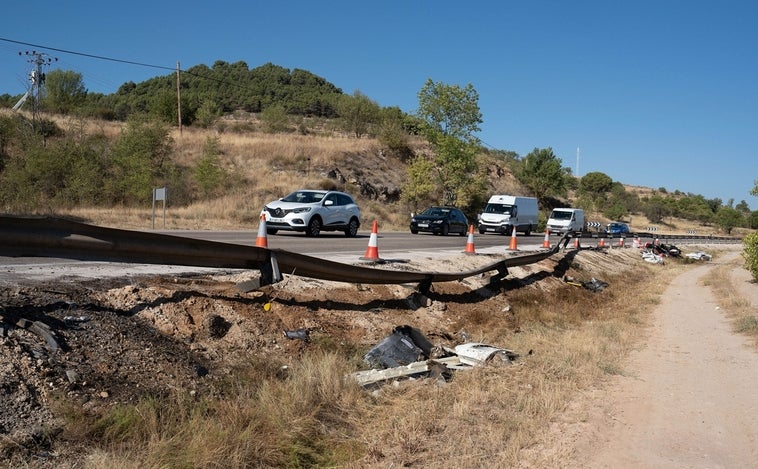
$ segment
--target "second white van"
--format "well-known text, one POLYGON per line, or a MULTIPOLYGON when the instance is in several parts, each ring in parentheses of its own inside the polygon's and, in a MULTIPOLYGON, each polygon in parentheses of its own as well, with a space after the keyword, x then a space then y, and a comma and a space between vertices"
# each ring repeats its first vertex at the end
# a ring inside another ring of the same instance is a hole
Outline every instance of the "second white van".
POLYGON ((547 228, 550 233, 564 234, 568 232, 574 232, 583 231, 585 222, 583 209, 573 208, 555 208, 552 212, 547 222, 547 228))

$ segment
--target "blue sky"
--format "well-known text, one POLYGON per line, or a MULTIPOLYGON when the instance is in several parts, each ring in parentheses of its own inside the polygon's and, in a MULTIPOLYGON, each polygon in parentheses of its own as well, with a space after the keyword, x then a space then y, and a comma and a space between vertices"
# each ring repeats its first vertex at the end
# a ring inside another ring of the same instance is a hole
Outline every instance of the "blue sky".
MULTIPOLYGON (((535 148, 550 148, 579 176, 598 170, 623 183, 701 194, 708 198, 743 200, 758 210, 758 198, 749 194, 758 176, 758 1, 645 0, 618 2, 603 0, 506 1, 386 0, 379 2, 343 1, 226 1, 194 6, 189 2, 164 1, 96 2, 81 0, 68 5, 43 0, 31 7, 19 1, 4 5, 1 38, 70 51, 171 68, 242 60, 251 68, 267 63, 314 72, 349 93, 358 90, 383 106, 397 106, 409 113, 417 108, 417 94, 427 79, 459 86, 474 85, 484 120, 478 137, 491 148, 511 150, 523 156, 535 148)), ((88 91, 112 93, 125 81, 137 82, 172 72, 40 49, 59 59, 50 67, 82 73, 88 91)), ((23 94, 29 65, 18 53, 32 48, 0 40, 0 94, 23 94)))

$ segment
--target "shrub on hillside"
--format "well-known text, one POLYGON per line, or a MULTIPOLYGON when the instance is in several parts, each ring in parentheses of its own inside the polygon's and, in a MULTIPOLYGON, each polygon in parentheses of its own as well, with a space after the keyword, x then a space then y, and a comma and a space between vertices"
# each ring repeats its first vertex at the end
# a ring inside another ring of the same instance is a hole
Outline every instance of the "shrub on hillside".
POLYGON ((105 182, 104 191, 108 199, 114 203, 132 206, 150 203, 153 188, 165 186, 178 175, 174 164, 169 158, 174 140, 169 135, 168 127, 162 122, 150 119, 145 116, 133 116, 128 122, 126 127, 112 145, 108 162, 108 176, 105 182))
POLYGON ((752 275, 754 280, 758 282, 758 232, 753 232, 743 239, 744 249, 743 256, 745 259, 745 267, 752 275))
POLYGON ((221 165, 219 159, 220 152, 219 147, 219 139, 216 137, 207 137, 202 156, 198 163, 194 169, 194 178, 196 183, 203 198, 209 198, 217 195, 228 175, 221 165))

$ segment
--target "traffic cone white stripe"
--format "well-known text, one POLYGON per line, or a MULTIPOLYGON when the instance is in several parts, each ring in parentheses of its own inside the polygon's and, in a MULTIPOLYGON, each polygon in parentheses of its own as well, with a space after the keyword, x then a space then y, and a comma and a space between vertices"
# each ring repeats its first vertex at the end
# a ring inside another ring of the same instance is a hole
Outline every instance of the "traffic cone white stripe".
POLYGON ((512 228, 512 232, 509 246, 509 250, 517 250, 517 241, 516 228, 514 225, 512 228))
POLYGON ((545 235, 542 246, 544 248, 550 249, 549 233, 549 229, 546 229, 545 235))
POLYGON ((476 254, 475 252, 474 241, 474 225, 470 225, 467 241, 464 253, 469 254, 476 254))
POLYGON ((267 241, 267 235, 266 218, 265 213, 261 213, 259 226, 258 233, 255 245, 258 247, 268 248, 267 241))
POLYGON ((368 246, 364 256, 359 259, 366 260, 379 260, 380 258, 378 252, 378 225, 376 220, 374 220, 372 226, 372 231, 369 240, 368 246))

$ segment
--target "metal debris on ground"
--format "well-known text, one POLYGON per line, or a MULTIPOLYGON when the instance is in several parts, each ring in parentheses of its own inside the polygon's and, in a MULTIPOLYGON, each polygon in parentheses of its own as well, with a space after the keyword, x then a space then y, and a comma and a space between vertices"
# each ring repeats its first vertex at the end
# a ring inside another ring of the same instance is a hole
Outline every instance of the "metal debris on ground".
POLYGON ((655 264, 664 264, 664 260, 663 255, 657 254, 655 252, 648 250, 642 252, 642 259, 647 262, 655 264))
POLYGON ((303 340, 307 342, 310 340, 309 330, 302 328, 295 330, 284 330, 284 336, 288 339, 296 339, 303 340))
POLYGON ((679 257, 681 254, 681 250, 674 245, 670 244, 662 244, 658 245, 654 245, 653 250, 657 253, 672 257, 679 257))
POLYGON ((569 276, 564 276, 564 282, 570 285, 584 288, 594 292, 599 292, 603 290, 610 285, 607 282, 593 278, 588 281, 579 281, 569 276))
POLYGON ((423 335, 419 330, 407 325, 395 327, 390 335, 384 339, 365 354, 363 359, 366 363, 375 368, 389 368, 407 365, 422 360, 429 358, 433 346, 423 335))
POLYGON ((373 369, 356 372, 351 375, 362 387, 397 378, 428 377, 446 380, 452 378, 452 370, 464 370, 483 365, 510 365, 520 356, 513 351, 482 343, 465 343, 456 346, 452 349, 441 346, 433 346, 418 329, 406 325, 396 327, 391 334, 370 350, 363 358, 373 369))

